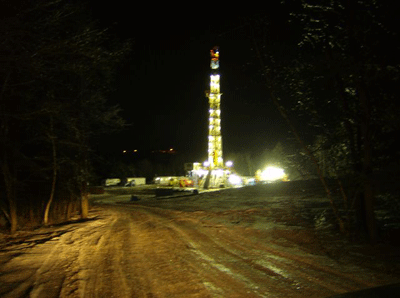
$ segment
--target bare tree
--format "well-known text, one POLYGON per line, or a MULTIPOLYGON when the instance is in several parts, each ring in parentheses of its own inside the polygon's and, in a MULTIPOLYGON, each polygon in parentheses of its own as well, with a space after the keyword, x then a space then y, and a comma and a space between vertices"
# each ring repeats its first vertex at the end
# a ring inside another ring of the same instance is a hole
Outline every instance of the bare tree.
MULTIPOLYGON (((84 6, 64 0, 21 2, 19 6, 9 12, 9 16, 0 20, 0 34, 4 37, 0 45, 0 80, 2 84, 0 95, 0 162, 8 208, 6 212, 10 221, 12 233, 17 229, 18 210, 19 202, 26 200, 24 189, 32 190, 29 196, 40 196, 36 208, 41 208, 39 201, 44 201, 45 209, 37 213, 43 214, 43 223, 49 223, 53 202, 63 203, 63 198, 69 197, 71 192, 81 198, 82 217, 88 216, 87 191, 86 187, 90 169, 90 142, 93 137, 108 130, 123 128, 124 122, 118 115, 119 108, 108 106, 105 99, 113 80, 115 68, 130 48, 130 44, 110 40, 105 30, 99 30, 86 14, 84 6), (49 194, 47 198, 42 197, 45 191, 49 194)), ((73 201, 68 199, 65 204, 73 201)))

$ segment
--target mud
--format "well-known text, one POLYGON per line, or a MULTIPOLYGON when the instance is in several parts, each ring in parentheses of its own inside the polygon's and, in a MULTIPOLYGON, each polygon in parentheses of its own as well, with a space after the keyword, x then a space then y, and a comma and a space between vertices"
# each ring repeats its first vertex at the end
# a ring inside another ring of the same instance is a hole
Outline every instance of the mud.
POLYGON ((327 297, 337 294, 400 281, 397 249, 385 246, 375 247, 359 246, 348 243, 337 234, 335 229, 323 215, 329 203, 315 191, 298 189, 279 191, 263 187, 233 189, 178 197, 156 198, 146 191, 137 191, 138 202, 130 202, 131 194, 96 195, 92 197, 91 220, 28 232, 21 232, 13 238, 3 236, 0 246, 0 297, 7 297, 327 297))

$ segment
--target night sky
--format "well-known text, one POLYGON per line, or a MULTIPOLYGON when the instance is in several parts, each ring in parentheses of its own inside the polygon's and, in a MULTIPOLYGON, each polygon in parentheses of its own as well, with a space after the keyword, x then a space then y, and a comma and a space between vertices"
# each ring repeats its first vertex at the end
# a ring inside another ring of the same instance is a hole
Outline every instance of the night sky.
MULTIPOLYGON (((175 11, 170 8, 132 12, 128 2, 114 1, 114 7, 97 2, 93 9, 93 17, 100 20, 100 25, 112 28, 110 32, 121 38, 129 38, 133 40, 133 48, 128 61, 119 69, 115 90, 110 97, 110 104, 118 103, 123 110, 122 115, 132 127, 121 133, 104 138, 104 143, 99 146, 106 150, 117 152, 124 150, 153 150, 173 148, 196 161, 206 159, 208 124, 208 100, 205 96, 205 90, 209 88, 210 62, 209 51, 216 45, 220 47, 220 66, 222 99, 221 107, 223 147, 225 157, 233 152, 247 151, 256 154, 267 148, 272 148, 279 140, 284 141, 287 137, 287 127, 270 100, 263 84, 259 78, 259 67, 245 23, 247 17, 224 14, 196 13, 197 12, 183 13, 179 10, 175 11)), ((266 13, 275 21, 284 16, 277 0, 276 9, 272 4, 266 13)))

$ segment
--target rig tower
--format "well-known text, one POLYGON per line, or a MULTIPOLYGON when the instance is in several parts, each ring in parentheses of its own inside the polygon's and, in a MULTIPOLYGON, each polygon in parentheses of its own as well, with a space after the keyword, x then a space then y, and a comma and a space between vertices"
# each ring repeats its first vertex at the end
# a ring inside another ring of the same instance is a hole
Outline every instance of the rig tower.
POLYGON ((222 147, 221 124, 221 113, 220 104, 221 100, 220 85, 219 62, 219 47, 215 47, 210 51, 211 57, 211 62, 210 89, 206 96, 209 98, 209 123, 208 146, 208 161, 210 170, 215 169, 222 169, 224 166, 223 162, 222 147))

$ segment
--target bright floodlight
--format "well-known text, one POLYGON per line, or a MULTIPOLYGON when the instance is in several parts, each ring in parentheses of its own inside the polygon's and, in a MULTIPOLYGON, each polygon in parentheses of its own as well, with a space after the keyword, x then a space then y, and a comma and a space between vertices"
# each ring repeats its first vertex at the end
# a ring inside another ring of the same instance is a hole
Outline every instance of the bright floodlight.
POLYGON ((240 185, 242 184, 242 180, 241 179, 238 175, 234 174, 232 174, 228 177, 230 178, 228 179, 231 184, 234 185, 240 185))
POLYGON ((232 161, 227 161, 225 165, 228 167, 232 167, 233 163, 232 161))
POLYGON ((204 167, 209 167, 210 165, 211 164, 207 161, 206 160, 203 164, 204 167))
POLYGON ((261 174, 261 179, 265 181, 273 181, 283 179, 285 176, 284 170, 280 168, 274 167, 267 167, 261 174))

